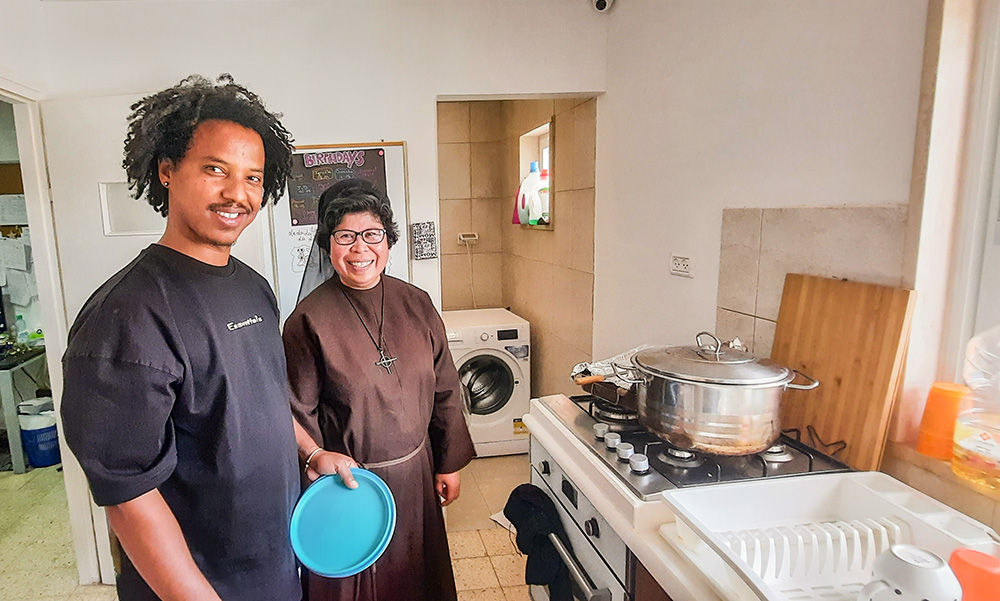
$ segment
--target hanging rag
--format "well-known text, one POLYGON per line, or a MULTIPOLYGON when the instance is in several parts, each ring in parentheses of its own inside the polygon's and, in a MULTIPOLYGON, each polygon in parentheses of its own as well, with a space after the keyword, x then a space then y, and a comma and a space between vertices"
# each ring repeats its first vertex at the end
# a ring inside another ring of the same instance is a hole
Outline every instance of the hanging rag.
POLYGON ((530 484, 522 484, 512 491, 502 513, 517 528, 516 543, 519 550, 527 555, 525 579, 526 584, 548 585, 550 601, 573 601, 569 572, 549 538, 549 533, 554 533, 563 543, 566 548, 572 552, 572 548, 553 501, 545 492, 538 487, 530 484))

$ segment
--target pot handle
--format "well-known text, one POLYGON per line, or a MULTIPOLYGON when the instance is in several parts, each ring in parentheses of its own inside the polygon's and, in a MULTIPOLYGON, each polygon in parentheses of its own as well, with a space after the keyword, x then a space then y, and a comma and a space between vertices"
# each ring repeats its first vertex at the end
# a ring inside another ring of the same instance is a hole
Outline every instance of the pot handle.
POLYGON ((809 380, 810 383, 805 385, 797 384, 790 382, 786 384, 787 388, 798 390, 811 390, 817 388, 820 383, 816 380, 805 374, 797 370, 793 369, 792 372, 797 375, 809 380))
POLYGON ((630 384, 645 384, 647 381, 631 378, 624 374, 619 370, 625 370, 630 368, 625 368, 617 365, 613 360, 610 364, 615 375, 618 379, 626 383, 630 384))
POLYGON ((701 351, 712 351, 717 357, 721 355, 723 351, 723 344, 721 340, 711 332, 703 331, 696 335, 696 343, 701 351), (714 341, 714 345, 706 345, 701 343, 701 338, 704 336, 708 336, 714 341))

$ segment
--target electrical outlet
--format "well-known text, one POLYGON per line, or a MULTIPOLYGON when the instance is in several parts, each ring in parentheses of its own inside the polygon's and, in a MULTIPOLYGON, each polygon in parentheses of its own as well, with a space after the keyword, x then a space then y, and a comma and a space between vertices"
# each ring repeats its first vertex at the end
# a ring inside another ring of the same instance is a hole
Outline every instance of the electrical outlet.
POLYGON ((676 255, 670 255, 670 274, 684 277, 693 278, 690 258, 676 255))

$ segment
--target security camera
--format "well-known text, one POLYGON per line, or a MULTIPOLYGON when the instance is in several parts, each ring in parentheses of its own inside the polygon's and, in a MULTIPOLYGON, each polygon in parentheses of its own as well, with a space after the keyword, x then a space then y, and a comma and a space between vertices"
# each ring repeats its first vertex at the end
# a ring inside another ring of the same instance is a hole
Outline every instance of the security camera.
POLYGON ((615 0, 592 0, 593 5, 595 9, 599 12, 606 12, 610 10, 615 0))

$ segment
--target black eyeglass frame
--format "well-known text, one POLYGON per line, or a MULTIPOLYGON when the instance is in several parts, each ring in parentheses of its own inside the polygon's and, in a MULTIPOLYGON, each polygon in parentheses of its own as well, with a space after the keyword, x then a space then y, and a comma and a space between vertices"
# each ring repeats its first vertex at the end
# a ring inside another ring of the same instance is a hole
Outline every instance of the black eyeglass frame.
POLYGON ((386 230, 383 228, 372 228, 361 231, 357 231, 346 229, 342 229, 334 230, 331 234, 331 238, 334 243, 341 246, 348 246, 354 244, 359 235, 364 243, 372 245, 381 243, 386 238, 386 230), (338 241, 338 233, 349 233, 352 235, 349 241, 344 242, 338 241), (370 232, 377 232, 379 235, 379 239, 375 241, 366 240, 366 235, 370 232))

